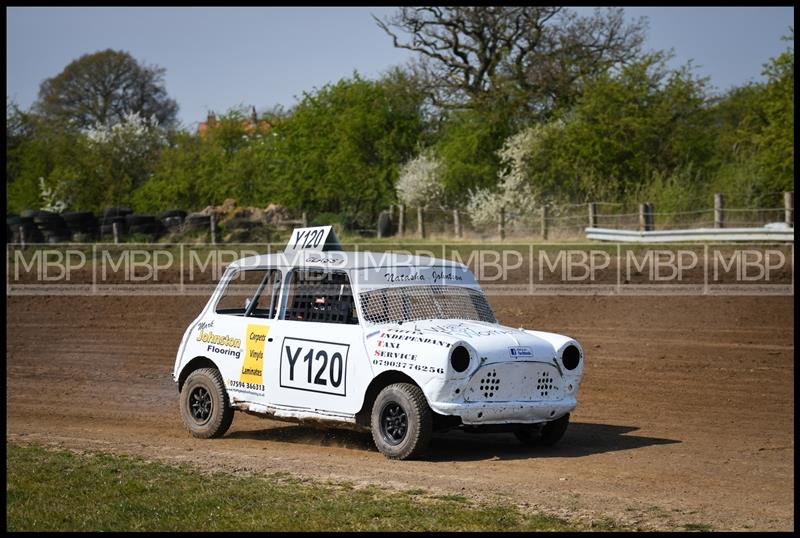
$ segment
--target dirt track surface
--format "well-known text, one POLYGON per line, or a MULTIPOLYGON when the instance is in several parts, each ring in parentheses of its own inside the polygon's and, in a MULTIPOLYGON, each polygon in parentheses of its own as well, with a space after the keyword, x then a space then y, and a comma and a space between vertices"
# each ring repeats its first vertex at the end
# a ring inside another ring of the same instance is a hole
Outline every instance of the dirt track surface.
POLYGON ((311 478, 456 493, 488 501, 499 500, 571 518, 598 520, 604 516, 645 529, 681 529, 688 524, 709 524, 715 529, 789 530, 794 528, 794 396, 793 297, 495 297, 490 299, 501 323, 563 333, 579 339, 586 351, 587 361, 577 409, 563 441, 554 448, 534 451, 519 444, 511 434, 478 435, 455 432, 435 436, 427 461, 387 461, 372 445, 370 434, 318 429, 237 414, 230 432, 220 440, 195 440, 185 431, 178 413, 178 393, 171 379, 174 356, 184 329, 206 301, 204 297, 14 297, 7 297, 7 439, 35 441, 77 449, 104 450, 239 472, 288 472, 311 478))

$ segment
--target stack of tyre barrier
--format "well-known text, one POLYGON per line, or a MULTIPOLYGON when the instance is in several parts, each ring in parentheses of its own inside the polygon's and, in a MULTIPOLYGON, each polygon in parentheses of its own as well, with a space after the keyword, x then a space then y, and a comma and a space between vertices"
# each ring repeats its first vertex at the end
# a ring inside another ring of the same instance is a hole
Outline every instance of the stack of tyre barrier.
POLYGON ((33 216, 20 216, 13 214, 7 215, 7 241, 11 243, 20 243, 24 241, 26 243, 42 243, 45 241, 42 234, 33 220, 33 216))
POLYGON ((178 233, 183 230, 183 226, 187 216, 187 212, 179 209, 174 209, 166 211, 159 214, 159 218, 166 229, 171 233, 178 233))
POLYGON ((64 212, 62 216, 71 235, 72 240, 76 242, 91 242, 97 240, 100 234, 100 225, 98 220, 92 212, 64 212))
POLYGON ((20 216, 26 218, 31 218, 33 222, 41 234, 42 242, 50 243, 65 242, 70 240, 71 234, 63 218, 59 214, 47 211, 39 210, 24 210, 20 216))
POLYGON ((118 233, 121 237, 127 233, 126 216, 133 213, 132 209, 124 207, 113 207, 105 210, 100 225, 101 238, 108 240, 113 238, 113 230, 114 224, 116 224, 118 233))
POLYGON ((150 215, 143 215, 129 214, 125 216, 128 235, 145 235, 150 236, 155 239, 164 234, 165 230, 164 226, 161 221, 154 216, 150 215))

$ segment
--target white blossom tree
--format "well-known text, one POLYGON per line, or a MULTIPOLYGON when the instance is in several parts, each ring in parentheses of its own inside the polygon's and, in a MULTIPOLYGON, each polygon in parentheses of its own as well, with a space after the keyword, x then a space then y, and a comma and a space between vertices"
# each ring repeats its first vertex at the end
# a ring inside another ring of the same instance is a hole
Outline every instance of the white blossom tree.
POLYGON ((137 113, 127 113, 120 122, 110 126, 98 123, 93 127, 83 131, 89 151, 88 159, 91 164, 91 173, 98 185, 105 185, 107 203, 121 203, 128 194, 147 180, 151 173, 158 151, 166 142, 166 135, 154 116, 146 118, 137 113))
POLYGON ((404 164, 400 171, 396 187, 398 198, 401 202, 409 206, 421 206, 434 205, 443 206, 445 189, 441 179, 441 163, 431 151, 424 151, 416 157, 404 164))
POLYGON ((563 123, 558 120, 549 123, 541 124, 526 128, 508 138, 498 152, 502 164, 496 189, 480 189, 471 193, 466 209, 473 223, 477 226, 485 226, 497 223, 501 210, 505 211, 507 224, 530 221, 534 218, 536 210, 544 203, 542 195, 535 183, 530 167, 543 150, 543 142, 556 130, 563 128, 563 123))
POLYGON ((122 121, 111 126, 98 123, 83 132, 92 145, 98 147, 103 146, 110 149, 119 161, 124 163, 140 159, 148 154, 154 148, 164 143, 165 138, 155 116, 147 118, 141 116, 138 112, 124 114, 122 121))

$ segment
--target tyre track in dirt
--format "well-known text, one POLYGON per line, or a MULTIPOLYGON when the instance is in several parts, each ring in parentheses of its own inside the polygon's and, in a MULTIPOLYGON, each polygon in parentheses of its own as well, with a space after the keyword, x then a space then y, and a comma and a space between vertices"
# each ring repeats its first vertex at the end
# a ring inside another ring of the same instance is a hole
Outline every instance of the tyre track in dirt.
POLYGON ((177 391, 171 379, 173 360, 184 329, 204 304, 205 297, 9 297, 7 311, 7 438, 38 441, 72 448, 137 454, 148 458, 244 472, 290 472, 309 478, 341 480, 401 488, 421 487, 492 501, 500 500, 572 518, 596 519, 603 516, 646 529, 679 529, 689 523, 708 523, 716 529, 793 529, 794 369, 793 297, 490 297, 501 323, 563 333, 579 339, 586 349, 587 362, 577 410, 563 442, 550 450, 530 451, 509 435, 473 435, 457 432, 436 436, 427 461, 390 462, 373 448, 370 435, 339 430, 323 430, 237 414, 230 432, 223 439, 208 441, 191 439, 179 420, 177 391))

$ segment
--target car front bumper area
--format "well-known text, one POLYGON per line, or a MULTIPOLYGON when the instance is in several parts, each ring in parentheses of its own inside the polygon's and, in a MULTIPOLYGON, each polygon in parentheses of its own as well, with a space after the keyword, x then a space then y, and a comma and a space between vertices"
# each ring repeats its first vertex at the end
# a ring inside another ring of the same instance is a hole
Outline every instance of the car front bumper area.
POLYGON ((528 424, 545 422, 554 420, 575 409, 577 403, 575 397, 567 397, 560 400, 542 401, 476 402, 462 402, 458 403, 440 402, 431 402, 430 407, 439 414, 459 416, 463 424, 472 425, 522 423, 528 424))
POLYGON ((436 412, 443 415, 459 416, 464 425, 502 424, 517 423, 532 424, 555 420, 572 411, 577 405, 576 396, 580 380, 579 376, 565 376, 555 363, 544 361, 507 361, 483 365, 473 372, 467 379, 450 381, 437 392, 430 391, 429 405, 436 412))

